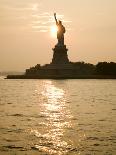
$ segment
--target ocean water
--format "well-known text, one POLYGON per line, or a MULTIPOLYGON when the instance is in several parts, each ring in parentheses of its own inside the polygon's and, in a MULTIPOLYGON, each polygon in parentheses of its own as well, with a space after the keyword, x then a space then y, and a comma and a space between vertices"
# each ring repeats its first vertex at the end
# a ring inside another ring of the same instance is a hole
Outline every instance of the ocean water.
POLYGON ((80 79, 74 80, 6 80, 1 77, 0 80, 0 155, 116 155, 116 80, 85 80, 87 79, 79 80, 80 79))

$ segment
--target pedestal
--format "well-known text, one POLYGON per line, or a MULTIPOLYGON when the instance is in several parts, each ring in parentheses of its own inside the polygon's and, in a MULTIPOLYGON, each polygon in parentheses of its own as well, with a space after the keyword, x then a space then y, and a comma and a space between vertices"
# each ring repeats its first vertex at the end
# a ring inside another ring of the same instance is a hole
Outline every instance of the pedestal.
POLYGON ((53 53, 52 64, 68 64, 69 62, 68 55, 67 54, 68 48, 67 50, 66 45, 61 45, 63 46, 56 45, 54 49, 53 48, 53 53))

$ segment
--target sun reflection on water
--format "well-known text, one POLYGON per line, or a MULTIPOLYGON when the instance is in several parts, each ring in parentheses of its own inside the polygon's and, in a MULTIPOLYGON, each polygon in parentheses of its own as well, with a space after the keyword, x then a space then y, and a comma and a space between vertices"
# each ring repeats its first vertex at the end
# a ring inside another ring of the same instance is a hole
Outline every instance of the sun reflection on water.
POLYGON ((35 144, 35 148, 39 150, 40 151, 50 154, 57 154, 61 155, 65 154, 71 150, 72 150, 72 146, 69 139, 69 138, 63 135, 67 133, 65 132, 72 127, 72 123, 71 119, 73 118, 69 109, 67 106, 66 101, 66 90, 65 90, 62 88, 57 87, 53 82, 54 81, 45 81, 43 91, 41 92, 43 100, 43 103, 41 103, 41 109, 40 114, 42 118, 41 125, 43 125, 43 128, 40 130, 37 129, 37 130, 32 129, 31 132, 32 133, 37 137, 38 137, 38 143, 35 144))
POLYGON ((55 86, 52 81, 46 81, 44 84, 44 88, 42 92, 43 99, 47 102, 42 103, 41 112, 40 111, 41 115, 46 119, 42 121, 44 121, 45 122, 44 133, 40 134, 38 130, 32 130, 32 131, 35 135, 35 136, 39 138, 39 144, 36 144, 35 146, 36 148, 49 154, 65 154, 70 147, 70 145, 63 139, 63 135, 65 132, 65 128, 69 128, 71 127, 71 123, 70 119, 71 115, 70 116, 70 111, 68 111, 65 104, 66 104, 66 95, 65 90, 62 89, 55 86))

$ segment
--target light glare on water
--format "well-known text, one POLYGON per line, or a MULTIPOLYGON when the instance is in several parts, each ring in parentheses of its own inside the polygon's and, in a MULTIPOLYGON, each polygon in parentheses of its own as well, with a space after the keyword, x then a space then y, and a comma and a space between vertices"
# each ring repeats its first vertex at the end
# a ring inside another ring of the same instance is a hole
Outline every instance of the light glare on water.
POLYGON ((68 143, 67 142, 63 137, 66 131, 64 130, 69 129, 72 127, 71 120, 72 117, 70 112, 67 108, 66 103, 66 93, 63 89, 56 87, 55 86, 52 81, 45 81, 43 85, 42 97, 47 101, 41 105, 41 108, 40 115, 46 119, 41 123, 43 123, 46 121, 44 128, 44 133, 40 134, 38 130, 32 130, 31 132, 37 136, 38 138, 42 138, 41 139, 41 143, 37 144, 36 143, 35 148, 40 149, 38 150, 43 151, 50 154, 64 154, 66 153, 74 147, 71 143, 72 142, 68 143), (41 144, 42 142, 42 144, 46 143, 46 146, 42 145, 41 144))

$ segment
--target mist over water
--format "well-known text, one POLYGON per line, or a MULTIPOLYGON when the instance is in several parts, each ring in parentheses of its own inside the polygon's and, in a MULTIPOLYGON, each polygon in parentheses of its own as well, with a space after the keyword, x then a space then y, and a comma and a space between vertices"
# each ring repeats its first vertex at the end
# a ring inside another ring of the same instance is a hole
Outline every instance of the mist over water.
POLYGON ((0 78, 0 143, 0 155, 67 155, 116 155, 116 80, 5 80, 2 78, 0 78))

